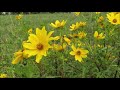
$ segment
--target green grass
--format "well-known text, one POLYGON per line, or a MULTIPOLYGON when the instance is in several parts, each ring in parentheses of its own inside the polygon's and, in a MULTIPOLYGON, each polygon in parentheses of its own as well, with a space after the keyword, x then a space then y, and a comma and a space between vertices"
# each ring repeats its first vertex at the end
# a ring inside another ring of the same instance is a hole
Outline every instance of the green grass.
POLYGON ((120 60, 119 56, 120 48, 119 49, 120 43, 120 36, 119 38, 120 32, 120 25, 116 26, 112 25, 107 21, 106 16, 106 12, 102 12, 101 15, 105 17, 105 24, 106 28, 105 29, 101 29, 96 22, 96 17, 97 19, 95 12, 83 12, 77 17, 72 13, 52 13, 54 14, 48 13, 32 14, 24 15, 22 19, 20 20, 16 20, 15 17, 17 15, 0 15, 0 73, 5 73, 11 78, 109 78, 120 77, 120 68, 118 65, 118 61, 120 60), (88 58, 84 59, 84 63, 81 63, 75 60, 69 53, 72 49, 69 47, 63 52, 58 52, 52 51, 48 52, 48 53, 47 57, 42 58, 40 64, 36 64, 35 60, 35 56, 29 59, 24 60, 23 63, 15 64, 17 65, 12 65, 11 62, 13 58, 13 53, 17 51, 22 48, 22 41, 27 40, 28 36, 28 31, 31 27, 34 31, 32 32, 35 32, 35 28, 41 28, 46 25, 46 29, 48 32, 54 30, 54 34, 55 36, 60 35, 60 33, 63 35, 67 35, 71 33, 69 29, 70 25, 77 22, 82 21, 87 22, 87 25, 84 27, 79 29, 79 31, 84 31, 87 33, 87 37, 88 38, 80 40, 87 44, 86 45, 85 48, 89 50, 89 53, 88 58), (59 30, 55 29, 55 30, 49 25, 51 22, 55 22, 57 20, 67 20, 65 27, 59 29, 59 30), (105 32, 107 36, 106 36, 105 40, 98 41, 98 42, 94 40, 93 33, 94 35, 94 31, 96 31, 105 32), (105 46, 102 48, 93 48, 92 45, 95 44, 100 44, 105 46), (107 35, 111 29, 115 29, 112 36, 107 35), (108 48, 107 45, 111 45, 111 48, 108 48), (112 58, 113 55, 116 58, 112 58), (108 53, 110 55, 107 57, 108 53), (109 59, 109 57, 111 58, 113 59, 109 59), (116 74, 117 71, 117 76, 116 74))

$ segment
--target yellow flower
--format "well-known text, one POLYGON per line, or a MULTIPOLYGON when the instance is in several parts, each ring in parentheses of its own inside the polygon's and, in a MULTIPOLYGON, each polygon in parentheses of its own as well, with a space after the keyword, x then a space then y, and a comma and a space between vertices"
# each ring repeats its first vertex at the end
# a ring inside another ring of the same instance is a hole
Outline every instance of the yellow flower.
POLYGON ((120 24, 120 14, 110 13, 109 14, 108 12, 107 17, 110 23, 116 25, 120 24))
POLYGON ((99 48, 103 48, 105 46, 98 44, 97 45, 95 44, 91 47, 95 48, 98 47, 99 48))
POLYGON ((70 34, 70 37, 73 38, 78 38, 79 36, 80 35, 73 33, 75 34, 70 34))
POLYGON ((14 53, 14 59, 12 60, 12 64, 16 64, 23 60, 23 59, 28 57, 28 56, 25 52, 25 50, 20 50, 14 53))
POLYGON ((66 41, 69 46, 71 42, 71 40, 64 35, 63 37, 64 41, 66 41))
POLYGON ((103 28, 105 27, 103 23, 99 23, 100 27, 103 28))
POLYGON ((120 12, 111 12, 115 14, 120 14, 120 12))
POLYGON ((72 24, 70 27, 71 32, 72 31, 78 29, 80 25, 79 24, 77 21, 76 24, 72 24))
POLYGON ((19 20, 24 16, 20 14, 16 16, 16 19, 19 20))
POLYGON ((97 39, 104 39, 105 37, 103 34, 103 33, 98 34, 97 30, 96 32, 95 30, 94 37, 97 39))
POLYGON ((86 37, 87 34, 86 33, 82 31, 83 32, 81 32, 78 34, 80 38, 82 38, 86 37))
POLYGON ((102 12, 96 12, 96 14, 100 14, 102 12))
POLYGON ((70 47, 74 50, 70 52, 70 55, 75 55, 75 60, 79 60, 77 61, 82 62, 84 60, 81 58, 87 58, 87 53, 88 55, 89 51, 82 48, 77 48, 73 45, 70 47))
POLYGON ((27 49, 25 51, 28 55, 28 57, 35 56, 36 54, 36 62, 39 63, 42 58, 42 56, 47 56, 47 54, 46 54, 49 48, 51 48, 50 44, 49 46, 49 41, 52 40, 50 36, 51 36, 51 34, 55 31, 52 31, 47 34, 47 32, 44 26, 41 31, 39 28, 36 28, 36 35, 34 34, 29 34, 28 40, 26 44, 26 41, 24 44, 23 42, 23 47, 27 49))
POLYGON ((53 49, 57 51, 63 51, 66 47, 67 46, 64 42, 63 45, 55 44, 53 44, 53 49))
POLYGON ((52 23, 49 25, 55 28, 63 27, 66 23, 67 22, 63 20, 61 23, 59 20, 56 20, 54 25, 54 23, 52 23))
POLYGON ((78 41, 78 45, 79 47, 84 46, 85 46, 85 43, 84 43, 80 41, 78 41))
POLYGON ((73 36, 71 33, 70 36, 72 38, 82 38, 86 37, 87 33, 86 33, 82 31, 83 32, 81 32, 77 34, 74 33, 73 36))
POLYGON ((79 26, 81 27, 86 25, 86 22, 79 22, 79 26))
POLYGON ((103 15, 102 17, 101 15, 98 19, 98 23, 102 22, 104 19, 103 15))
POLYGON ((100 48, 105 47, 102 45, 98 44, 97 46, 100 48))
POLYGON ((78 16, 80 15, 80 12, 74 12, 75 15, 78 16))
POLYGON ((7 74, 2 74, 1 73, 0 78, 7 78, 7 74))
POLYGON ((51 37, 50 40, 59 40, 60 38, 60 36, 55 36, 57 37, 51 37))
POLYGON ((31 34, 32 33, 32 29, 29 29, 28 32, 28 34, 31 34))

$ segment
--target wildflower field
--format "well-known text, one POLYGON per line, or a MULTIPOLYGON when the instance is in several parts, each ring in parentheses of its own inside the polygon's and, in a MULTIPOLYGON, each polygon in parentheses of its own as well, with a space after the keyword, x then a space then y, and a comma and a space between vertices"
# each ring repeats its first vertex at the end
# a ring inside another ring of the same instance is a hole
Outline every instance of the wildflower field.
POLYGON ((20 14, 0 15, 0 78, 119 78, 120 76, 120 19, 120 12, 70 12, 66 13, 60 12, 50 13, 48 12, 44 13, 33 14, 31 13, 27 14, 21 13, 20 14))

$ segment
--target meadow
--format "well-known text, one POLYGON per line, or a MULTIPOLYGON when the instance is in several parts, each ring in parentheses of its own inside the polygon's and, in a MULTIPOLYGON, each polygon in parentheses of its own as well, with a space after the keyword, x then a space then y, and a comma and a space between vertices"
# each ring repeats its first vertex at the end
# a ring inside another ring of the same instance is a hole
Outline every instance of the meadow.
POLYGON ((98 13, 94 12, 84 12, 76 13, 72 12, 66 13, 59 12, 51 13, 45 12, 47 13, 31 14, 33 13, 27 14, 21 14, 21 16, 13 15, 0 15, 0 73, 2 78, 2 74, 6 74, 6 78, 119 78, 120 76, 120 20, 120 13, 114 12, 102 12, 98 13), (40 36, 41 44, 37 45, 37 51, 41 50, 41 54, 37 56, 36 52, 32 52, 31 48, 33 48, 31 43, 37 43, 36 34, 38 30, 40 36), (23 52, 25 49, 28 56, 24 58, 23 52), (45 33, 45 32, 49 33, 49 38, 45 33), (15 52, 19 52, 20 53, 15 55, 15 52), (50 44, 51 48, 47 48, 50 44), (46 45, 46 47, 42 52, 42 50, 46 45), (42 59, 37 60, 38 57, 42 59), (60 20, 57 23, 56 20, 60 20), (23 56, 18 56, 21 54, 23 56), (56 22, 56 25, 53 24, 56 22), (51 36, 50 34, 49 32, 51 32, 51 36))

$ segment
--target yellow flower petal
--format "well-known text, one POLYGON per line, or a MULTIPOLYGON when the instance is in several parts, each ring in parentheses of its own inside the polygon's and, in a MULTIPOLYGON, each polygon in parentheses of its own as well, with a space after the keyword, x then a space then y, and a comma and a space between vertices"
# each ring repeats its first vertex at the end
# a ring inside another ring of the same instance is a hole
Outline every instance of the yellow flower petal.
POLYGON ((75 53, 76 52, 72 51, 71 50, 70 55, 75 55, 75 53))
POLYGON ((36 45, 34 45, 30 43, 24 43, 23 46, 24 48, 31 49, 36 49, 36 45))
POLYGON ((74 50, 72 51, 76 51, 76 49, 74 45, 73 45, 70 47, 74 50))
POLYGON ((14 53, 14 55, 15 57, 21 55, 22 55, 22 51, 20 49, 19 51, 14 53))
POLYGON ((1 73, 0 78, 7 78, 8 77, 7 74, 2 74, 1 73))
POLYGON ((67 22, 63 20, 61 23, 61 26, 64 26, 66 23, 67 22))
POLYGON ((57 19, 55 23, 56 25, 60 24, 60 23, 57 19))
POLYGON ((98 32, 96 31, 95 30, 94 37, 97 37, 98 36, 98 32))
POLYGON ((29 35, 28 39, 31 43, 35 45, 39 43, 39 40, 36 35, 32 34, 30 34, 30 37, 29 35))
POLYGON ((18 63, 23 59, 22 56, 16 56, 18 57, 14 57, 16 58, 12 60, 12 64, 17 64, 18 63))
POLYGON ((36 28, 36 35, 39 39, 41 35, 42 34, 40 29, 38 28, 36 28))
POLYGON ((52 23, 49 25, 55 28, 56 28, 58 27, 54 24, 52 23))
POLYGON ((50 31, 47 36, 49 38, 54 32, 55 31, 50 31))
POLYGON ((81 55, 82 58, 87 58, 87 55, 83 55, 85 54, 81 55))
POLYGON ((42 55, 41 54, 37 54, 36 57, 36 62, 39 63, 42 58, 42 55))
POLYGON ((35 55, 40 51, 36 50, 25 50, 25 53, 29 55, 27 56, 30 57, 35 55))
POLYGON ((47 36, 47 32, 45 28, 45 26, 43 27, 41 33, 42 31, 42 36, 47 36))
POLYGON ((75 60, 79 60, 77 61, 82 62, 83 61, 80 55, 75 55, 75 60))
POLYGON ((87 50, 82 50, 82 54, 86 54, 90 52, 87 50))
POLYGON ((71 41, 71 40, 66 37, 64 37, 64 39, 68 44, 69 46, 71 41))

